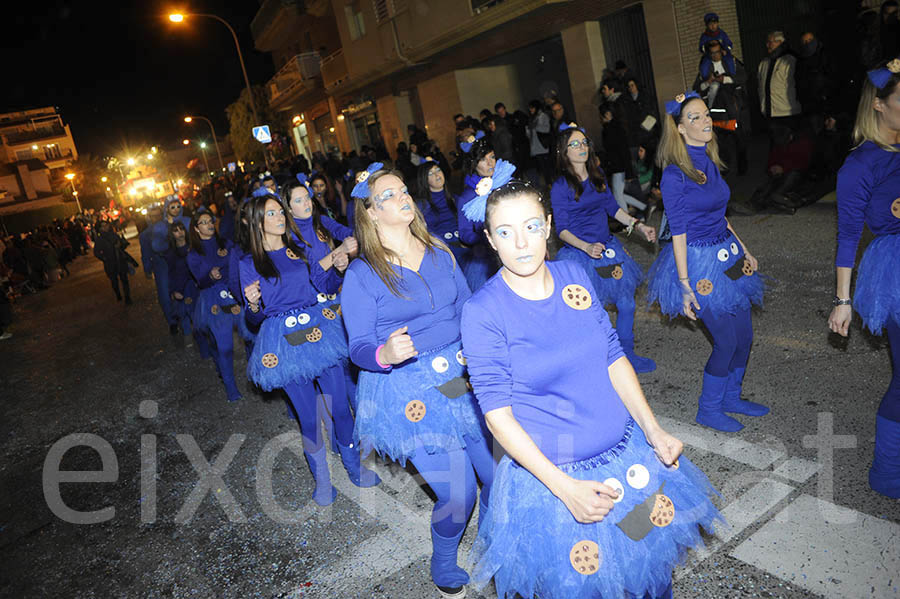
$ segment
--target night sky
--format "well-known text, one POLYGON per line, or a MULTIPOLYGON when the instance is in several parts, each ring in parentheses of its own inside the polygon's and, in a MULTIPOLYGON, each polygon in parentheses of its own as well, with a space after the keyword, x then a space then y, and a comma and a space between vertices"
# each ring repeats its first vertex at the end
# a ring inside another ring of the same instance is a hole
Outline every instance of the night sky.
POLYGON ((214 13, 230 23, 238 35, 251 84, 264 84, 275 72, 270 54, 255 51, 249 25, 260 5, 256 0, 194 1, 189 4, 175 4, 152 0, 145 2, 32 2, 22 2, 4 15, 4 46, 8 48, 3 65, 3 92, 0 96, 0 112, 52 105, 58 106, 64 121, 70 125, 78 151, 98 155, 121 154, 126 148, 155 145, 167 148, 177 147, 183 138, 210 138, 207 124, 184 125, 181 118, 190 112, 211 119, 220 138, 229 132, 224 108, 237 98, 244 85, 232 37, 224 25, 209 18, 189 18, 179 25, 168 22, 168 12, 214 13))

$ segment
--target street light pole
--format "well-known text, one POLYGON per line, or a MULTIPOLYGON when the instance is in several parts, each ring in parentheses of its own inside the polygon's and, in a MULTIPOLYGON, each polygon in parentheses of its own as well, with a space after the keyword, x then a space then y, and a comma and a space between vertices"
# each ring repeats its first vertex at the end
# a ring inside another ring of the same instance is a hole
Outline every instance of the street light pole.
POLYGON ((79 214, 83 213, 79 198, 78 197, 78 193, 75 187, 74 183, 75 173, 67 173, 65 176, 66 179, 69 180, 72 190, 73 196, 75 198, 79 214))
POLYGON ((207 156, 205 150, 206 144, 202 142, 200 143, 200 147, 204 160, 204 161, 206 168, 206 173, 207 177, 209 177, 209 173, 210 171, 207 156))
POLYGON ((220 166, 220 169, 224 171, 224 165, 217 138, 213 124, 208 118, 201 116, 197 115, 185 116, 183 120, 187 123, 191 123, 194 118, 202 119, 208 124, 211 130, 220 166))

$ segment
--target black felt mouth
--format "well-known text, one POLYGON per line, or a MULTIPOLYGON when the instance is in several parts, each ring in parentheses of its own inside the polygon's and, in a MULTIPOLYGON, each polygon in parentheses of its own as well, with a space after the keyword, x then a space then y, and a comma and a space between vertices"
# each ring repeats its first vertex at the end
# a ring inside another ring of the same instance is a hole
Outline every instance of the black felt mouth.
POLYGON ((340 303, 337 303, 332 305, 328 308, 330 309, 337 314, 340 311, 341 305, 340 303))
POLYGON ((732 280, 737 280, 746 275, 743 273, 744 261, 742 260, 737 262, 725 271, 726 275, 732 280))
POLYGON ((295 346, 309 342, 306 335, 317 329, 317 327, 308 327, 310 328, 303 329, 284 335, 284 337, 290 345, 295 346))
POLYGON ((613 265, 598 267, 595 268, 596 271, 601 278, 613 278, 613 270, 617 267, 621 267, 622 263, 614 264, 613 265))
POLYGON ((218 304, 219 307, 221 311, 230 312, 233 307, 237 305, 236 303, 231 303, 233 304, 218 304))
POLYGON ((466 393, 468 390, 468 385, 466 379, 463 377, 456 377, 439 386, 434 387, 437 389, 446 397, 452 399, 459 397, 466 393))
POLYGON ((647 499, 633 508, 617 525, 624 534, 634 541, 641 541, 655 527, 649 518, 656 502, 657 495, 661 494, 665 483, 663 483, 655 493, 651 493, 647 499))

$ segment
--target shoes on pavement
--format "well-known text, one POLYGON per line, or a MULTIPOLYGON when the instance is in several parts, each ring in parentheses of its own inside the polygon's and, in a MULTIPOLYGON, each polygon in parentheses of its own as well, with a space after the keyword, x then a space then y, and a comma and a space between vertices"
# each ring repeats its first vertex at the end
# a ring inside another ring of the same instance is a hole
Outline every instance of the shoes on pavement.
POLYGON ((14 336, 12 334, 8 332, 3 332, 5 333, 0 334, 0 340, 5 340, 9 339, 14 336))

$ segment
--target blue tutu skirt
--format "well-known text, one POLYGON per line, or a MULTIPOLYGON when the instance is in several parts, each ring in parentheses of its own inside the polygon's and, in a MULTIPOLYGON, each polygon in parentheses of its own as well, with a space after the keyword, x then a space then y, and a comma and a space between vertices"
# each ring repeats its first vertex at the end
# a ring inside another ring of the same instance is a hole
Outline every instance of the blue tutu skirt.
POLYGON ((494 477, 489 508, 469 558, 474 562, 473 580, 480 588, 494 578, 498 596, 503 599, 517 596, 546 599, 643 597, 660 595, 671 581, 673 568, 682 561, 688 549, 703 545, 699 528, 712 532, 715 523, 725 523, 711 499, 716 493, 705 475, 683 455, 673 467, 663 465, 634 421, 629 421, 622 441, 594 458, 558 466, 574 479, 599 481, 620 490, 620 498, 602 522, 579 524, 566 507, 543 483, 508 457, 502 458, 494 477))
POLYGON ((243 320, 244 316, 242 308, 235 300, 222 282, 201 290, 195 303, 194 314, 194 324, 202 332, 210 334, 218 333, 222 334, 238 326, 238 319, 243 320))
POLYGON ((267 317, 260 326, 247 367, 247 377, 265 391, 281 388, 290 383, 301 383, 310 381, 330 367, 348 359, 348 346, 342 320, 337 313, 320 303, 303 308, 298 308, 276 316, 267 317))
POLYGON ((593 258, 584 252, 565 244, 557 253, 556 260, 568 260, 580 263, 587 273, 598 296, 605 305, 616 304, 624 299, 633 302, 636 289, 642 283, 644 276, 642 269, 625 250, 617 238, 613 236, 606 244, 606 249, 602 258, 593 258))
POLYGON ((496 257, 491 249, 485 245, 477 245, 468 249, 459 262, 470 289, 473 293, 478 289, 497 272, 499 265, 496 257))
POLYGON ((861 317, 865 326, 874 334, 880 334, 890 318, 900 325, 900 234, 877 236, 868 246, 860 262, 854 297, 854 306, 861 317))
MULTIPOLYGON (((688 276, 701 309, 709 308, 715 317, 749 308, 751 304, 762 305, 765 286, 762 275, 749 269, 749 264, 745 263, 743 249, 735 236, 729 231, 719 240, 705 240, 693 242, 687 246, 688 276)), ((672 318, 683 313, 683 299, 674 257, 673 244, 666 245, 649 269, 647 300, 648 306, 657 301, 663 313, 672 318)))
POLYGON ((246 320, 246 314, 242 311, 240 318, 237 319, 237 327, 240 337, 245 341, 250 342, 254 342, 257 336, 258 332, 251 329, 246 320))
POLYGON ((382 456, 403 464, 418 446, 423 446, 428 453, 464 448, 467 442, 464 437, 477 441, 487 436, 482 428, 483 418, 474 396, 468 388, 466 371, 461 351, 461 344, 457 341, 446 346, 419 354, 415 359, 382 373, 361 370, 358 378, 355 434, 366 456, 373 448, 382 456))

